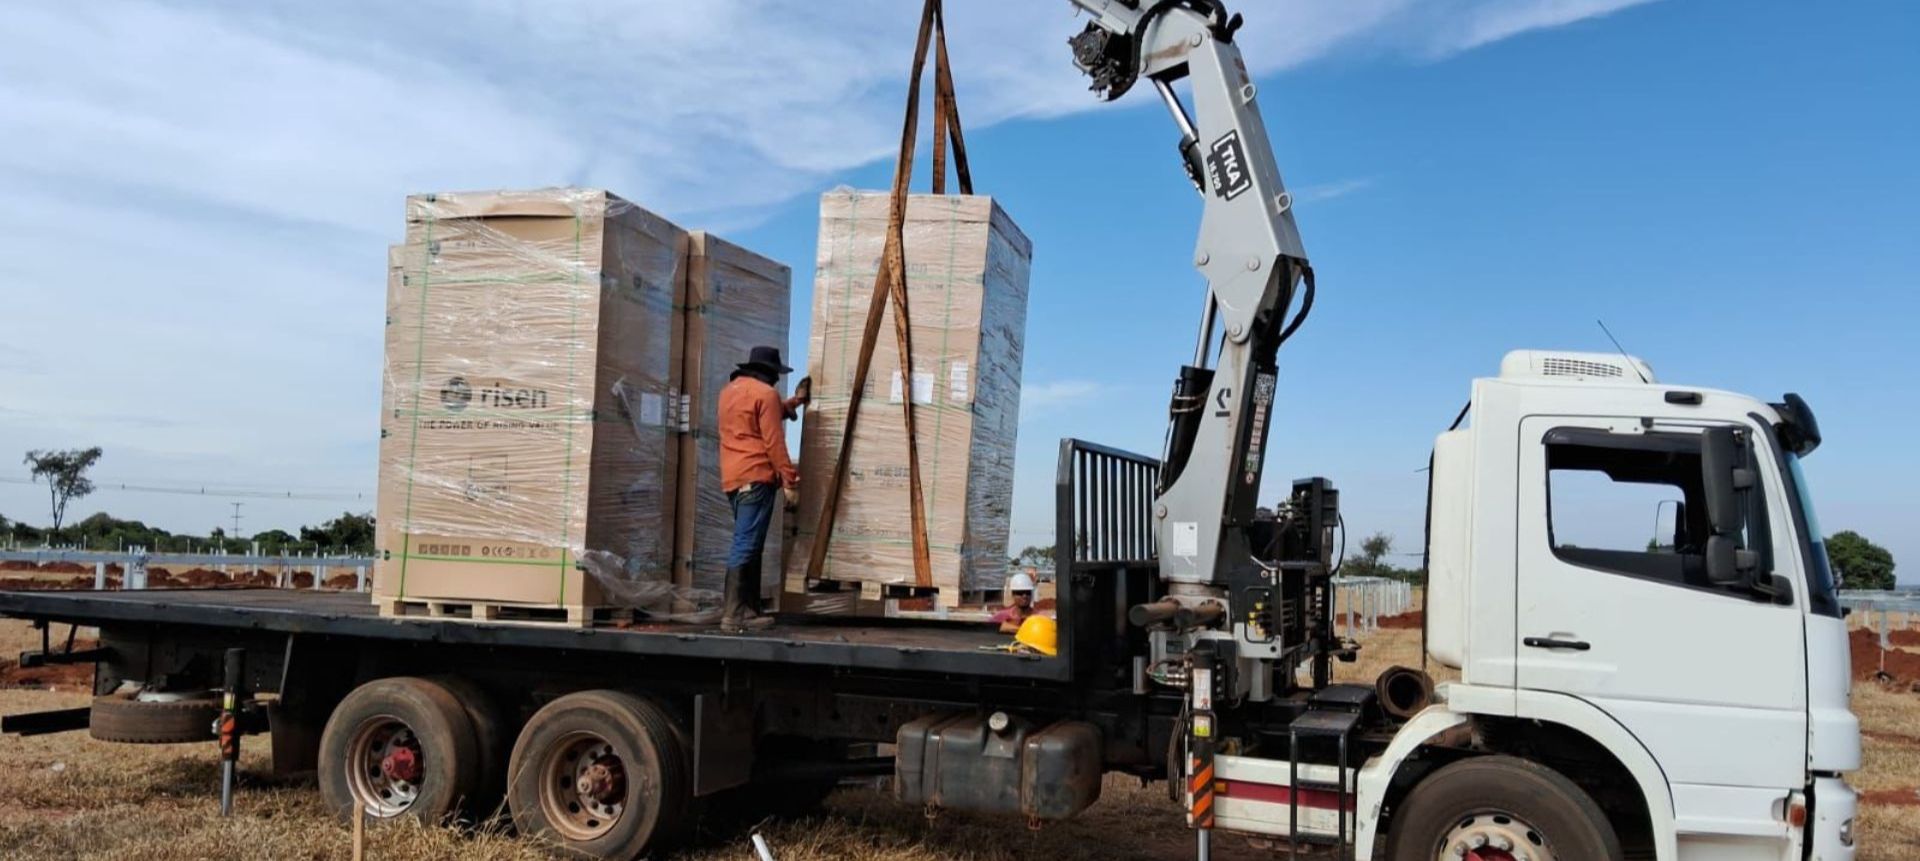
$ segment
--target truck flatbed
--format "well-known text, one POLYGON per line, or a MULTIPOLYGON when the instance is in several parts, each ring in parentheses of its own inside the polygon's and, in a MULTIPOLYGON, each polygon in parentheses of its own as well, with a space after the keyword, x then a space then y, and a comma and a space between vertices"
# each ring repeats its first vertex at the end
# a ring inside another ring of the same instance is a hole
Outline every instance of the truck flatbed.
POLYGON ((1068 676, 1064 660, 992 650, 1011 641, 990 626, 915 620, 808 618, 742 634, 724 633, 714 626, 638 622, 630 626, 572 627, 504 622, 384 618, 363 593, 222 588, 124 591, 0 591, 0 615, 93 626, 105 624, 151 624, 438 643, 840 667, 1063 682, 1068 676))

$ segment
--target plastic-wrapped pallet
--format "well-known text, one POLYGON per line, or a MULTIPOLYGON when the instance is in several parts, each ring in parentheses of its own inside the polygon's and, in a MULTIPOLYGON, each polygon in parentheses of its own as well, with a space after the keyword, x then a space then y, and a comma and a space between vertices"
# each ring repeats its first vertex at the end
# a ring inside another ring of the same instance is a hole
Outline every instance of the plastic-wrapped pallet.
MULTIPOLYGON (((913 399, 934 588, 941 606, 958 605, 961 591, 996 589, 1004 577, 1031 251, 1030 241, 990 197, 912 195, 906 212, 905 245, 913 366, 902 374, 890 306, 875 347, 834 528, 820 579, 841 587, 853 586, 868 600, 917 588, 913 559, 903 399, 913 399)), ((885 236, 889 195, 840 189, 822 196, 809 361, 814 397, 803 428, 801 501, 797 529, 787 556, 785 610, 848 606, 816 597, 823 586, 805 580, 815 530, 843 434, 858 353, 885 236)))
MULTIPOLYGON (((685 296, 679 304, 684 316, 684 360, 678 361, 682 409, 676 550, 677 582, 708 590, 722 589, 734 524, 730 506, 719 481, 718 395, 754 346, 786 347, 790 323, 791 269, 704 231, 690 233, 685 296)), ((782 513, 776 511, 764 557, 769 572, 779 571, 782 513)), ((762 588, 770 595, 777 586, 778 575, 763 575, 762 588)))
POLYGON ((586 549, 616 553, 633 579, 669 579, 677 453, 674 383, 675 300, 682 285, 687 234, 667 221, 605 191, 569 188, 424 195, 408 198, 406 243, 394 250, 390 282, 378 504, 379 544, 374 600, 389 614, 588 622, 613 600, 576 566, 586 549))

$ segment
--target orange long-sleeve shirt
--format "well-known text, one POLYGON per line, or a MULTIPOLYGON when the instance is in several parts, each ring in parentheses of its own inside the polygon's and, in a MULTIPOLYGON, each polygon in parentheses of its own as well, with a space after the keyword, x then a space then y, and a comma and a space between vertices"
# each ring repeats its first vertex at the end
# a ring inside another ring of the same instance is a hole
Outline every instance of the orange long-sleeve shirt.
POLYGON ((789 414, 789 407, 771 385, 742 374, 730 381, 722 390, 717 405, 722 490, 729 493, 749 483, 767 483, 790 487, 798 486, 799 475, 788 454, 783 422, 789 414))

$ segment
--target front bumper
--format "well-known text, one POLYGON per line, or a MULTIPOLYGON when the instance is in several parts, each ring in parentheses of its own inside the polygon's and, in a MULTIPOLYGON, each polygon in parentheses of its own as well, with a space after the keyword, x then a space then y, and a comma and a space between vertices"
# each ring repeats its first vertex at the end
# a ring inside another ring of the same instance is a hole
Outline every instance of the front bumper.
POLYGON ((1812 787, 1813 817, 1808 834, 1811 850, 1808 856, 1812 861, 1851 861, 1855 858, 1857 795, 1851 787, 1840 777, 1821 777, 1815 779, 1812 787))

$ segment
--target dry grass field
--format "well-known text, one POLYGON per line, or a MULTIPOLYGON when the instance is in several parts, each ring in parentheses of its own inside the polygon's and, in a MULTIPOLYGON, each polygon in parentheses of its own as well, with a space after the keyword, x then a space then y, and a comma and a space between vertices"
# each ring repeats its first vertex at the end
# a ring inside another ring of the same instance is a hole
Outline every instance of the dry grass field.
MULTIPOLYGON (((279 783, 255 778, 242 784, 233 819, 218 818, 218 767, 213 745, 133 746, 96 743, 80 732, 30 738, 0 737, 0 859, 138 859, 150 861, 226 858, 349 859, 351 834, 324 811, 311 780, 279 783)), ((818 818, 770 825, 764 833, 782 861, 1011 861, 1030 858, 1051 861, 1124 861, 1192 857, 1190 838, 1163 787, 1110 777, 1102 802, 1075 821, 1032 831, 1016 820, 948 813, 932 821, 872 790, 841 790, 818 818)), ((1864 812, 1862 859, 1882 861, 1920 857, 1920 694, 1890 691, 1870 682, 1856 684, 1855 706, 1867 731, 1867 768, 1850 779, 1876 801, 1864 812)), ((473 833, 410 825, 371 828, 366 856, 375 861, 544 861, 571 855, 495 828, 473 833)), ((1418 630, 1388 629, 1369 637, 1360 662, 1341 666, 1342 677, 1369 680, 1388 665, 1418 665, 1418 630)), ((84 705, 86 694, 71 690, 0 690, 0 713, 84 705)), ((674 857, 677 861, 739 861, 753 856, 743 833, 713 834, 674 857)), ((0 656, 37 644, 23 622, 0 621, 0 656)), ((1234 861, 1277 857, 1228 836, 1216 842, 1216 858, 1234 861)), ((243 767, 261 775, 266 770, 264 739, 249 739, 243 767)))

